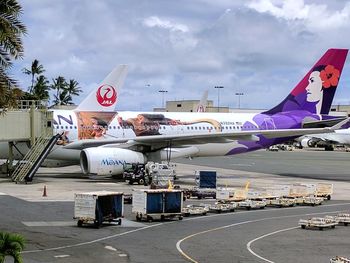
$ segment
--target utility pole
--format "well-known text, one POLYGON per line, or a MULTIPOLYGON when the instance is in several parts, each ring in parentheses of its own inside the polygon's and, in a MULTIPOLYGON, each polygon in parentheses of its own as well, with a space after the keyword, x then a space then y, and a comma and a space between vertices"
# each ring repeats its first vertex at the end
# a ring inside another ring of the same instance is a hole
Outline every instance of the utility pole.
POLYGON ((220 104, 220 89, 223 89, 225 87, 221 86, 215 86, 214 88, 218 90, 218 101, 217 112, 219 112, 220 104))

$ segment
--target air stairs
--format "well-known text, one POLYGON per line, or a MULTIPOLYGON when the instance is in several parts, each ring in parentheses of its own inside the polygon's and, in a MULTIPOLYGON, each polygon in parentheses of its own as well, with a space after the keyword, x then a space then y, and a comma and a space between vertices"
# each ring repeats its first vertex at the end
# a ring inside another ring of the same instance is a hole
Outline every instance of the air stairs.
POLYGON ((26 183, 32 181, 35 174, 56 143, 61 137, 61 134, 58 134, 51 137, 50 132, 44 133, 39 137, 37 138, 35 142, 27 153, 23 158, 23 159, 19 161, 16 167, 11 176, 12 180, 17 183, 25 181, 26 183))

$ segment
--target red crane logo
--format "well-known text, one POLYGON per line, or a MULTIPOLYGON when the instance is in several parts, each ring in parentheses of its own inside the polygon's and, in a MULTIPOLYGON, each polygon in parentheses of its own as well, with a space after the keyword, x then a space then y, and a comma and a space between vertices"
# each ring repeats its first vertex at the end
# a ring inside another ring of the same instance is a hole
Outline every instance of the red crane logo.
POLYGON ((116 90, 113 86, 106 84, 104 84, 98 88, 96 95, 97 100, 100 105, 106 107, 112 106, 116 102, 117 98, 117 94, 116 90))

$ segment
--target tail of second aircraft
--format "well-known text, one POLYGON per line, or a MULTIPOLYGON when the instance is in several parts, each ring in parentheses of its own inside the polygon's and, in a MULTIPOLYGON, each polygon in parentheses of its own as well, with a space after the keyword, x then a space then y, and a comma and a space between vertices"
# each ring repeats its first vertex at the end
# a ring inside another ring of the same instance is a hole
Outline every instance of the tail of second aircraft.
POLYGON ((348 51, 347 49, 329 49, 304 77, 284 100, 279 105, 264 113, 267 114, 274 114, 279 112, 283 112, 295 110, 303 110, 318 114, 328 114, 335 94, 348 51))
POLYGON ((93 91, 80 103, 76 109, 76 111, 114 111, 116 105, 118 101, 119 92, 124 82, 127 72, 127 65, 120 65, 113 69, 113 70, 93 91))
POLYGON ((208 90, 206 90, 203 94, 203 95, 198 105, 197 106, 196 112, 205 112, 206 110, 207 102, 208 94, 208 90))

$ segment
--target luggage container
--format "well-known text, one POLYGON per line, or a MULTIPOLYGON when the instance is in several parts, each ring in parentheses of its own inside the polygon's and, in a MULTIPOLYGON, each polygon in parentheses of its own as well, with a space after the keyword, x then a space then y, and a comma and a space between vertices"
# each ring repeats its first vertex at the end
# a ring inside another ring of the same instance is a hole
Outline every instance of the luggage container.
POLYGON ((124 211, 124 206, 123 193, 119 192, 100 191, 96 192, 77 193, 75 194, 74 219, 78 219, 77 224, 80 228, 84 224, 92 224, 97 228, 101 226, 104 222, 116 222, 120 225, 121 224, 124 211))
POLYGON ((193 188, 191 191, 191 197, 197 197, 198 199, 211 198, 215 199, 216 197, 216 191, 215 189, 205 188, 207 189, 201 188, 193 188))
POLYGON ((235 189, 231 188, 217 188, 216 193, 216 199, 219 201, 223 201, 233 199, 235 191, 235 189))
POLYGON ((323 197, 328 199, 326 200, 330 200, 333 193, 333 184, 327 183, 317 183, 316 188, 316 194, 314 194, 318 197, 323 197))
POLYGON ((282 197, 286 197, 289 195, 290 191, 290 186, 288 185, 281 185, 279 186, 269 187, 265 189, 265 193, 262 195, 266 198, 270 199, 282 197))
POLYGON ((296 205, 296 203, 294 199, 292 198, 276 198, 278 199, 270 200, 269 204, 270 206, 281 207, 292 207, 296 205))
POLYGON ((209 212, 214 212, 218 213, 227 212, 234 212, 237 207, 237 204, 233 202, 234 203, 220 203, 218 202, 214 204, 205 205, 209 208, 209 212))
POLYGON ((217 176, 216 171, 198 171, 195 173, 198 173, 197 177, 198 179, 198 184, 199 188, 207 188, 216 189, 217 185, 217 176))
POLYGON ((132 212, 136 214, 136 220, 139 221, 145 219, 150 222, 157 218, 163 219, 168 218, 178 217, 179 220, 182 220, 183 196, 183 192, 180 190, 156 189, 142 189, 140 190, 133 190, 133 197, 132 212))
POLYGON ((323 203, 324 199, 323 197, 315 197, 309 196, 311 197, 305 197, 304 199, 304 203, 305 205, 309 205, 313 206, 320 205, 323 203))
POLYGON ((301 219, 299 220, 299 224, 303 230, 304 229, 307 227, 310 228, 319 228, 317 229, 322 230, 325 228, 336 228, 334 227, 338 224, 337 221, 332 218, 327 217, 323 218, 319 217, 313 217, 315 218, 307 219, 301 219))
POLYGON ((335 216, 326 216, 326 218, 329 218, 334 220, 339 224, 344 224, 344 226, 348 226, 346 225, 350 224, 350 214, 346 213, 339 213, 335 216))

